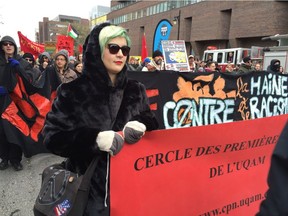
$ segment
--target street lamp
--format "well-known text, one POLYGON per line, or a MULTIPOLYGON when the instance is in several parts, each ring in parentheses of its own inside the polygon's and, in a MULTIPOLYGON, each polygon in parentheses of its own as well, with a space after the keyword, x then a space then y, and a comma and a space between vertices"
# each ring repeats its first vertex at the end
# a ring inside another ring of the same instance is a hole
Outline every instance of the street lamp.
POLYGON ((176 25, 179 17, 177 16, 175 16, 173 20, 173 24, 176 25))
POLYGON ((179 40, 180 28, 180 24, 181 10, 179 10, 179 13, 177 17, 176 15, 173 19, 173 23, 174 25, 178 24, 177 36, 177 40, 179 40))

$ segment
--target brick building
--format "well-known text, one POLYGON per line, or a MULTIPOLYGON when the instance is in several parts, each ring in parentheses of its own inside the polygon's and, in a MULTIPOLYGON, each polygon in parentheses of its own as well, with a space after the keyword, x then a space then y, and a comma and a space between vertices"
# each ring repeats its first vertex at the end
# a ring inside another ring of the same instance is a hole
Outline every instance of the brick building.
POLYGON ((87 19, 83 19, 79 17, 69 16, 64 15, 60 15, 53 19, 54 20, 49 20, 49 18, 48 17, 44 17, 42 22, 39 22, 39 33, 38 33, 36 41, 40 42, 38 43, 43 43, 49 41, 56 41, 56 36, 62 32, 67 33, 68 24, 71 23, 71 24, 75 23, 80 24, 87 27, 88 30, 89 26, 89 20, 87 19))
POLYGON ((260 46, 264 47, 277 45, 277 41, 260 40, 264 37, 279 34, 288 34, 288 3, 283 1, 204 1, 196 0, 174 1, 150 1, 132 0, 130 1, 111 1, 111 11, 107 17, 112 23, 121 25, 127 29, 132 40, 131 55, 137 55, 141 54, 141 39, 144 31, 145 32, 149 54, 151 57, 153 48, 154 32, 156 27, 161 20, 166 19, 173 25, 169 40, 175 40, 178 38, 186 42, 187 53, 192 53, 200 57, 202 56, 204 50, 209 46, 214 46, 220 49, 226 48, 260 46), (173 20, 177 21, 175 25, 173 20))

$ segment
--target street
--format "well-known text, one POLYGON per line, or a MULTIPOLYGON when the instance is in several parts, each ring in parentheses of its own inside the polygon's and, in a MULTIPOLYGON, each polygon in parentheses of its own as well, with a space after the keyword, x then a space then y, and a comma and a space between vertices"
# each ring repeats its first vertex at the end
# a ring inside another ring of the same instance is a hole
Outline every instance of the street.
POLYGON ((33 216, 33 206, 39 191, 41 183, 41 174, 44 168, 51 164, 59 162, 64 159, 52 154, 45 153, 36 155, 30 158, 23 157, 22 162, 24 169, 21 171, 15 172, 11 166, 7 169, 0 172, 0 184, 1 192, 0 201, 1 205, 0 212, 0 216, 33 216))

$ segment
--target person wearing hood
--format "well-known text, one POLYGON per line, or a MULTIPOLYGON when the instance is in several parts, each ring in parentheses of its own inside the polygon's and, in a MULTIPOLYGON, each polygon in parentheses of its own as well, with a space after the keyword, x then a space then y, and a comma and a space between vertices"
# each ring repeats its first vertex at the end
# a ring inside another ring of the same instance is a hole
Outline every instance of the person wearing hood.
POLYGON ((62 83, 67 83, 77 78, 77 75, 75 71, 70 68, 69 69, 68 63, 69 65, 68 51, 66 50, 60 50, 57 54, 56 52, 54 59, 55 57, 54 64, 50 67, 49 67, 46 69, 47 73, 51 73, 56 72, 59 78, 61 84, 62 83))
POLYGON ((39 66, 39 70, 42 72, 48 67, 52 65, 52 62, 53 64, 50 54, 48 52, 44 52, 40 54, 38 58, 39 66))
POLYGON ((268 65, 267 72, 277 73, 280 73, 280 67, 281 65, 280 60, 276 59, 272 59, 269 66, 268 65))
POLYGON ((74 66, 76 61, 76 58, 73 56, 69 56, 69 60, 68 67, 72 69, 73 70, 74 70, 74 66))
MULTIPOLYGON (((0 42, 0 115, 1 117, 4 110, 4 101, 7 95, 13 100, 14 97, 10 97, 10 95, 15 93, 13 91, 17 82, 16 78, 16 74, 30 83, 34 83, 34 76, 33 67, 17 53, 17 46, 14 39, 10 36, 3 36, 0 42)), ((2 159, 0 163, 0 170, 4 170, 8 168, 9 162, 16 172, 23 169, 21 162, 23 152, 20 146, 14 143, 12 136, 8 136, 5 131, 3 125, 5 120, 0 117, 0 158, 2 159)))
POLYGON ((158 123, 153 113, 150 108, 145 86, 136 80, 128 79, 127 72, 127 59, 129 59, 129 54, 131 42, 126 30, 122 27, 113 25, 109 23, 103 23, 94 27, 86 39, 83 48, 83 69, 82 76, 71 82, 58 86, 57 95, 53 103, 52 108, 46 117, 46 121, 43 129, 44 141, 45 146, 53 153, 68 158, 68 164, 76 170, 83 174, 94 157, 96 157, 97 165, 91 180, 88 203, 86 205, 85 216, 100 215, 110 215, 109 172, 109 166, 110 156, 116 156, 120 151, 124 145, 124 141, 129 144, 133 144, 140 140, 146 130, 150 131, 158 128, 158 123))

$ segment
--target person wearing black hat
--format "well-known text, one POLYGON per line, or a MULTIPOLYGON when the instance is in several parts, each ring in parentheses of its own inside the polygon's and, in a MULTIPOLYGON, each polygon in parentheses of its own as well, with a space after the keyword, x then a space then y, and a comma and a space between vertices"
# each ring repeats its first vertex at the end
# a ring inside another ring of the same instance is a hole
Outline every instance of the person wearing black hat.
MULTIPOLYGON (((7 107, 3 101, 8 97, 13 101, 19 99, 9 96, 15 92, 13 92, 15 87, 15 74, 31 83, 33 82, 33 70, 31 65, 20 56, 17 52, 17 46, 14 39, 10 36, 3 36, 0 42, 0 106, 1 104, 0 111, 1 109, 0 116, 0 156, 1 160, 0 165, 0 170, 4 170, 8 168, 9 162, 16 172, 17 171, 24 169, 21 163, 23 151, 19 144, 20 143, 15 143, 15 135, 11 131, 7 132, 4 127, 6 120, 2 115, 7 107)), ((9 114, 9 118, 14 118, 10 112, 9 114)))
POLYGON ((240 66, 238 71, 234 73, 238 74, 242 74, 254 71, 254 69, 252 67, 252 61, 250 56, 247 56, 243 58, 240 66))
POLYGON ((158 71, 165 70, 165 66, 162 52, 159 50, 155 50, 153 53, 152 58, 153 58, 151 62, 151 63, 158 71))
POLYGON ((34 56, 30 53, 24 53, 22 57, 24 59, 28 62, 29 62, 34 68, 35 62, 34 56))
POLYGON ((24 59, 32 66, 35 77, 34 75, 33 80, 37 80, 41 75, 41 71, 36 67, 34 56, 30 53, 24 53, 22 57, 24 59))

